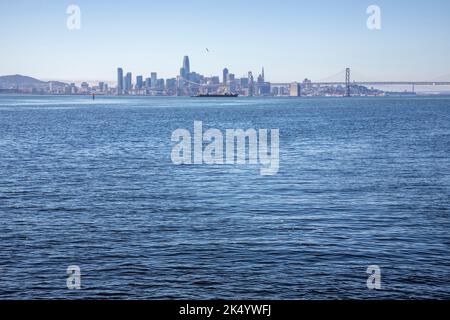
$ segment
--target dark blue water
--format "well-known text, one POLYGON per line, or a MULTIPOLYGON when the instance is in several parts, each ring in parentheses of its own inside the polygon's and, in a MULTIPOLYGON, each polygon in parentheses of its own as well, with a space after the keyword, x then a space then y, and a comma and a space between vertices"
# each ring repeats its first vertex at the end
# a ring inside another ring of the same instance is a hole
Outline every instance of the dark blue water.
POLYGON ((144 299, 165 298, 308 299, 353 298, 385 299, 430 298, 450 299, 450 98, 253 99, 205 100, 174 98, 98 98, 95 102, 83 97, 32 97, 0 96, 0 298, 121 298, 144 299), (178 128, 193 130, 193 120, 202 120, 205 128, 280 128, 280 171, 276 176, 261 176, 256 166, 174 166, 170 160, 172 131, 178 128), (379 265, 382 273, 382 291, 368 291, 366 270, 369 265, 379 265), (66 268, 71 265, 81 266, 82 290, 68 290, 66 268))

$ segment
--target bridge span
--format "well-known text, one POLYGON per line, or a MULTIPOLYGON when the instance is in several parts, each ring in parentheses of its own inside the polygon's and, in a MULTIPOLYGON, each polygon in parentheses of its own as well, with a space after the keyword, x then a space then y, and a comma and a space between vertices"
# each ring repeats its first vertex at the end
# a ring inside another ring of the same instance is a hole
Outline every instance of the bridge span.
MULTIPOLYGON (((437 86, 450 85, 450 82, 440 81, 436 82, 424 81, 381 81, 361 82, 356 81, 349 83, 352 85, 377 86, 394 85, 398 85, 431 86, 437 86)), ((312 82, 307 84, 316 85, 327 85, 331 86, 336 85, 340 85, 345 86, 347 82, 312 82)), ((288 83, 272 82, 271 85, 274 86, 288 86, 292 84, 292 82, 288 83)), ((301 81, 297 83, 302 83, 301 81)))

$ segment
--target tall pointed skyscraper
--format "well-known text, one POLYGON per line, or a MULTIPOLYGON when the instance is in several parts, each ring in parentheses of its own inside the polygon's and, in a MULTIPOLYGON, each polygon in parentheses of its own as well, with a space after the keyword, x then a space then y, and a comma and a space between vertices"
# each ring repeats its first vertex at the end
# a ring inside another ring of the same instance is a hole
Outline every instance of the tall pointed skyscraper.
POLYGON ((188 74, 192 71, 190 71, 190 63, 189 58, 188 56, 184 56, 183 63, 184 73, 185 71, 186 75, 190 75, 188 74))

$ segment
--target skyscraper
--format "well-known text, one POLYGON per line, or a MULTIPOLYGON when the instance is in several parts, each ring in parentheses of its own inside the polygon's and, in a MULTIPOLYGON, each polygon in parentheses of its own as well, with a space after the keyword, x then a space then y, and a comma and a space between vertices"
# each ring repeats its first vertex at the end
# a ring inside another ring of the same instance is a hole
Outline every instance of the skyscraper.
POLYGON ((131 90, 132 88, 132 73, 130 72, 129 71, 126 75, 125 80, 125 91, 127 92, 131 90))
POLYGON ((228 80, 229 70, 226 68, 224 68, 223 71, 223 84, 227 84, 228 80))
POLYGON ((258 76, 257 83, 259 84, 263 84, 265 81, 265 76, 264 67, 262 67, 262 73, 258 76))
POLYGON ((143 87, 143 76, 137 76, 136 79, 136 89, 141 90, 143 87))
POLYGON ((119 95, 123 94, 124 83, 123 80, 123 70, 122 68, 118 68, 117 71, 117 94, 119 95))
POLYGON ((157 84, 157 74, 156 72, 152 72, 151 75, 151 88, 156 88, 157 84))
POLYGON ((191 72, 190 67, 190 63, 189 58, 188 56, 184 56, 183 63, 183 67, 186 74, 187 76, 191 72))

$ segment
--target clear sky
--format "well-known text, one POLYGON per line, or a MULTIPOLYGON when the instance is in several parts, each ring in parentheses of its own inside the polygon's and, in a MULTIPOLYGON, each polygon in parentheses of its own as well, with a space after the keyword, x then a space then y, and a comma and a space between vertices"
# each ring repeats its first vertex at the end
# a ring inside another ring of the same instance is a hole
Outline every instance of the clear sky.
POLYGON ((0 75, 23 74, 47 80, 115 80, 118 65, 136 75, 149 76, 152 71, 157 71, 159 77, 173 77, 177 75, 184 55, 189 55, 192 70, 207 75, 220 75, 223 68, 227 67, 239 78, 250 70, 257 74, 264 65, 267 81, 293 81, 305 79, 322 80, 348 67, 367 80, 450 80, 450 0, 419 1, 415 0, 282 0, 229 0, 223 1, 207 0, 129 0, 125 1, 87 0, 24 0, 4 1, 0 3, 0 75), (69 30, 66 26, 68 15, 65 10, 72 3, 81 8, 81 30, 69 30), (369 30, 366 25, 368 15, 365 10, 374 3, 381 8, 381 30, 369 30))

